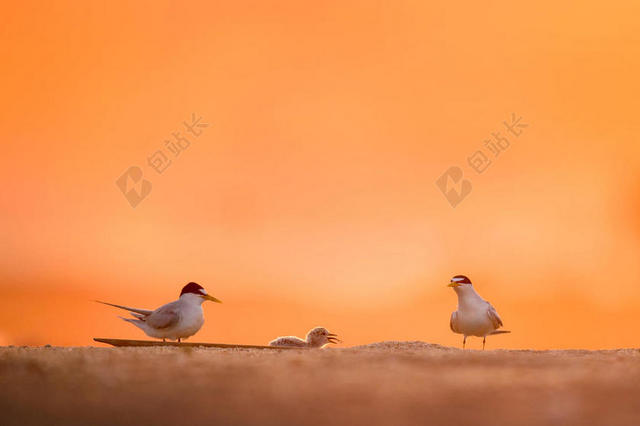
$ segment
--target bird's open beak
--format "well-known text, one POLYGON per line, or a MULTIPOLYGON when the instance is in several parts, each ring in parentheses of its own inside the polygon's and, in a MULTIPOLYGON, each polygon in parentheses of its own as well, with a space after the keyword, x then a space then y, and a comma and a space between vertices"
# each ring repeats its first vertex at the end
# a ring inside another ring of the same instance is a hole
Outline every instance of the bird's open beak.
POLYGON ((329 333, 328 336, 327 340, 331 343, 337 344, 335 343, 340 343, 342 342, 341 340, 337 338, 337 334, 329 333))
POLYGON ((455 287, 460 286, 460 283, 456 282, 451 282, 446 286, 451 287, 455 287))
POLYGON ((200 295, 206 300, 207 300, 218 303, 222 303, 222 301, 210 295, 200 295))

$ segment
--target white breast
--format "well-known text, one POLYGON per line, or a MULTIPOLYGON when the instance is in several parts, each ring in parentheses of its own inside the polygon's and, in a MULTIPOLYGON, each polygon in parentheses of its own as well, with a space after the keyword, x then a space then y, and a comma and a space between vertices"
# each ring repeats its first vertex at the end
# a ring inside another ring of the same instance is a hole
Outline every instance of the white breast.
POLYGON ((185 304, 186 306, 181 311, 180 321, 175 325, 171 331, 174 339, 181 338, 187 338, 197 333, 204 324, 204 317, 201 305, 189 304, 185 304))
POLYGON ((495 329, 487 314, 486 309, 472 309, 470 310, 466 309, 464 310, 458 310, 457 315, 457 322, 459 330, 465 335, 483 337, 495 329))
POLYGON ((489 304, 477 294, 471 285, 457 288, 458 301, 457 320, 457 327, 462 335, 483 337, 495 329, 491 320, 488 315, 489 304))

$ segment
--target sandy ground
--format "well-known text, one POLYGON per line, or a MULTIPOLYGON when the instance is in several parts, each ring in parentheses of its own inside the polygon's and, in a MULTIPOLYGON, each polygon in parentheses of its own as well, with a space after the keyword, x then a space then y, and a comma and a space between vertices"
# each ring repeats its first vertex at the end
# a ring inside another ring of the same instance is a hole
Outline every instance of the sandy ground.
POLYGON ((636 425, 640 424, 640 351, 636 349, 604 351, 466 351, 418 342, 384 342, 354 348, 276 352, 262 350, 167 348, 0 348, 0 425, 50 424, 71 425, 114 425, 118 424, 189 425, 310 425, 333 424, 358 425, 404 425, 408 424, 477 425, 636 425))

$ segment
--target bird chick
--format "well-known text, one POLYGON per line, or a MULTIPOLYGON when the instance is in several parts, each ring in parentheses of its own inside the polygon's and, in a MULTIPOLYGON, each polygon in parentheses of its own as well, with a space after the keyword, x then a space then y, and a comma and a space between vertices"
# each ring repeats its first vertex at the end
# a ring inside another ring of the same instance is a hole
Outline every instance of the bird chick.
POLYGON ((285 336, 279 337, 269 342, 269 346, 286 347, 309 348, 320 348, 329 343, 337 343, 342 341, 337 338, 337 335, 329 332, 325 327, 316 327, 308 332, 304 340, 295 336, 285 336))

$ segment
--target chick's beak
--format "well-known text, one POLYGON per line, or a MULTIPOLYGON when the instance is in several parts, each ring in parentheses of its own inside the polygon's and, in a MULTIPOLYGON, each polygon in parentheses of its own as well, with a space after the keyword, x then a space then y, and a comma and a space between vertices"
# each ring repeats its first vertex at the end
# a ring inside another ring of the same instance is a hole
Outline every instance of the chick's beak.
POLYGON ((206 300, 207 300, 218 303, 222 303, 222 301, 210 295, 204 295, 200 296, 202 297, 206 300))
POLYGON ((337 338, 337 334, 331 333, 329 333, 328 336, 327 340, 331 343, 335 343, 333 344, 340 342, 340 343, 342 342, 341 340, 337 338))

